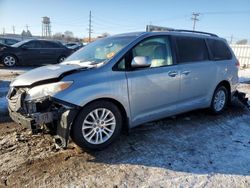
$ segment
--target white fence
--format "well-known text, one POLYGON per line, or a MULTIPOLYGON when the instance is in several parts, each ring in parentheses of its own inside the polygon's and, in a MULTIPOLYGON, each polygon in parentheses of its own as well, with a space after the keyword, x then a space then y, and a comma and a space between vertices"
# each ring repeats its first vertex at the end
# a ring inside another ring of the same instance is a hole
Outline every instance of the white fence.
POLYGON ((239 45, 233 44, 235 45, 230 45, 230 46, 234 52, 236 56, 240 63, 240 66, 243 67, 250 67, 250 45, 239 45))

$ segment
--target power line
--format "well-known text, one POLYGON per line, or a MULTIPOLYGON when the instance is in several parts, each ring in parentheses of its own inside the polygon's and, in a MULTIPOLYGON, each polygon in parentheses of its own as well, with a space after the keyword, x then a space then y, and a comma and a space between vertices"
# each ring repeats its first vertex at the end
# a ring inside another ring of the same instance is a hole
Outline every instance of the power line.
POLYGON ((210 14, 212 15, 215 14, 213 15, 218 14, 222 15, 225 14, 223 15, 232 14, 250 14, 250 11, 249 10, 243 11, 245 10, 241 11, 219 11, 215 12, 217 11, 213 12, 203 12, 200 14, 210 14))
POLYGON ((193 11, 192 15, 191 20, 193 20, 193 31, 195 31, 196 23, 196 22, 200 20, 198 18, 200 15, 200 13, 194 13, 193 11))

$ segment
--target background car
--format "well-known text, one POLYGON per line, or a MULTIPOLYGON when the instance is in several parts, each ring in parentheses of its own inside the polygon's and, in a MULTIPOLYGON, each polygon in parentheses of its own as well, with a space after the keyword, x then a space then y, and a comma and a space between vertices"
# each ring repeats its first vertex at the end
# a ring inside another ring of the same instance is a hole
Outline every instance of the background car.
POLYGON ((8 38, 0 37, 0 44, 11 45, 15 44, 16 43, 20 42, 20 41, 16 39, 8 38))
POLYGON ((18 64, 21 65, 32 65, 53 64, 59 63, 61 62, 68 56, 73 52, 73 50, 66 47, 60 43, 55 41, 43 40, 25 40, 27 41, 22 41, 11 46, 6 46, 0 49, 0 58, 2 63, 6 66, 14 66, 18 64))
POLYGON ((69 43, 65 44, 66 47, 74 50, 75 51, 76 51, 84 46, 82 43, 69 43))

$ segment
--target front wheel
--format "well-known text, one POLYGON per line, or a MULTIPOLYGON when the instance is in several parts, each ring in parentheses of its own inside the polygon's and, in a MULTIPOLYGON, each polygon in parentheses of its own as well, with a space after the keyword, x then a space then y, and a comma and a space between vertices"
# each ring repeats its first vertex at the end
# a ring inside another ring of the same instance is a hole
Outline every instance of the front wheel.
POLYGON ((11 55, 5 55, 2 60, 4 65, 8 67, 12 67, 16 65, 17 64, 17 60, 15 56, 11 55))
POLYGON ((220 86, 218 87, 217 87, 214 93, 211 104, 210 108, 213 113, 216 114, 221 114, 223 112, 227 105, 228 101, 228 91, 224 86, 220 86))
POLYGON ((78 116, 72 128, 71 133, 72 140, 80 147, 85 148, 96 150, 102 149, 110 144, 120 135, 122 126, 122 116, 117 106, 110 102, 106 101, 98 101, 91 103, 83 108, 83 109, 78 116))

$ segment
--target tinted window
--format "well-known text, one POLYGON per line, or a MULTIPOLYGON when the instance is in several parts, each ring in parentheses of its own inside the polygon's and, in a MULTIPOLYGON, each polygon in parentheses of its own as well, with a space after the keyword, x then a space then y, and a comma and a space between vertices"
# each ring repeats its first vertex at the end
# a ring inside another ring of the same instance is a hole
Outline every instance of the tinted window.
POLYGON ((62 47, 58 44, 54 42, 47 41, 43 41, 43 48, 60 48, 62 47))
POLYGON ((134 48, 133 47, 132 52, 133 58, 137 56, 143 56, 148 57, 151 61, 151 67, 158 67, 163 66, 172 65, 173 63, 171 52, 170 43, 168 37, 157 37, 153 38, 147 39, 140 43, 134 48))
POLYGON ((5 39, 1 39, 0 37, 0 43, 5 44, 5 39))
POLYGON ((208 41, 208 45, 210 49, 214 60, 224 60, 231 59, 232 57, 231 53, 228 47, 225 43, 225 42, 218 40, 209 39, 208 41))
POLYGON ((28 48, 41 48, 42 46, 40 42, 38 41, 32 41, 28 42, 24 44, 22 45, 24 45, 28 48))
POLYGON ((18 42, 17 40, 10 39, 6 39, 6 44, 8 45, 12 45, 18 42))
POLYGON ((74 46, 78 44, 73 43, 69 43, 65 45, 68 46, 74 46))
POLYGON ((177 47, 178 51, 179 59, 180 62, 186 62, 203 61, 208 60, 208 52, 205 41, 204 39, 187 37, 177 37, 176 40, 177 47))

